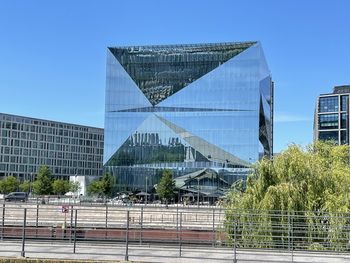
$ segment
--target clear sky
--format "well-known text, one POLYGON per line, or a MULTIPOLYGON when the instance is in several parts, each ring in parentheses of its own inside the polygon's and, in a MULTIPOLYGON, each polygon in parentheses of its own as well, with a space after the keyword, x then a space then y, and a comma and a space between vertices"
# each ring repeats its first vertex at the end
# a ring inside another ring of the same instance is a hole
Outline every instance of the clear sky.
POLYGON ((346 0, 238 0, 113 0, 107 1, 93 0, 0 0, 0 112, 75 123, 100 127, 104 126, 104 101, 106 66, 106 52, 108 46, 243 41, 257 40, 261 42, 275 83, 275 152, 281 151, 290 143, 307 144, 312 141, 313 116, 316 97, 321 93, 330 93, 334 85, 350 84, 350 1, 346 0))

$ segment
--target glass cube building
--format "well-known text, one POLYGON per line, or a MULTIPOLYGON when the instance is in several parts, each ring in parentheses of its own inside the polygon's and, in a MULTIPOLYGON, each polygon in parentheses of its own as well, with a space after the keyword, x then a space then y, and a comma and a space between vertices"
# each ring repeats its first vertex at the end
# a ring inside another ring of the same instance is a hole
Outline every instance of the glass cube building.
MULTIPOLYGON (((141 190, 152 187, 159 181, 164 169, 171 169, 175 179, 204 173, 206 178, 213 177, 226 186, 241 178, 245 178, 252 164, 264 156, 271 157, 273 145, 273 82, 259 41, 230 43, 182 45, 113 47, 107 49, 107 70, 105 122, 104 168, 116 176, 120 190, 141 190)), ((204 190, 206 185, 215 183, 202 177, 201 183, 204 190)))

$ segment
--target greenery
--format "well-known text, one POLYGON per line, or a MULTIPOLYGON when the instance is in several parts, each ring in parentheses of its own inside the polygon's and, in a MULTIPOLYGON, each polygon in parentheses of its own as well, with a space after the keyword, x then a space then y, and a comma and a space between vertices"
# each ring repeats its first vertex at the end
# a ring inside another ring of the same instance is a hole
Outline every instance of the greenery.
POLYGON ((240 184, 233 185, 227 196, 226 225, 228 232, 232 233, 232 226, 234 221, 239 227, 239 241, 241 246, 248 246, 252 244, 256 246, 275 246, 286 241, 288 233, 275 235, 278 231, 277 227, 287 223, 289 215, 298 215, 297 222, 293 222, 305 226, 305 231, 299 234, 297 242, 305 242, 319 246, 326 246, 330 249, 339 250, 346 246, 341 243, 348 240, 344 231, 349 225, 349 218, 339 217, 342 213, 350 212, 350 174, 349 157, 350 149, 348 145, 336 146, 329 142, 317 142, 304 149, 298 146, 293 145, 272 160, 262 159, 254 168, 252 174, 248 177, 245 188, 240 184), (257 210, 259 216, 254 217, 250 215, 257 210), (258 225, 258 228, 249 228, 252 224, 258 225))
POLYGON ((156 189, 157 193, 161 199, 166 201, 167 202, 174 196, 175 186, 175 181, 173 180, 171 171, 167 169, 166 168, 163 172, 163 175, 159 183, 158 184, 156 189))
POLYGON ((5 194, 16 191, 18 190, 20 183, 18 179, 13 176, 8 176, 6 177, 0 181, 0 192, 4 194, 5 194))
POLYGON ((67 180, 58 179, 53 181, 52 186, 53 193, 59 195, 63 195, 68 192, 70 191, 71 187, 71 182, 67 180))
POLYGON ((41 195, 47 195, 52 193, 52 183, 53 181, 51 172, 48 166, 41 166, 39 169, 38 174, 35 181, 34 181, 32 185, 33 191, 34 194, 41 195))
POLYGON ((31 186, 31 182, 27 180, 23 181, 19 186, 19 189, 24 192, 28 192, 26 193, 30 192, 31 186))
POLYGON ((91 182, 88 186, 87 189, 88 194, 93 195, 101 196, 105 196, 109 197, 112 195, 112 191, 115 184, 115 180, 113 176, 109 175, 111 174, 107 172, 100 178, 91 182))
POLYGON ((69 191, 73 193, 77 194, 81 189, 80 183, 77 181, 73 182, 70 182, 70 189, 69 191))

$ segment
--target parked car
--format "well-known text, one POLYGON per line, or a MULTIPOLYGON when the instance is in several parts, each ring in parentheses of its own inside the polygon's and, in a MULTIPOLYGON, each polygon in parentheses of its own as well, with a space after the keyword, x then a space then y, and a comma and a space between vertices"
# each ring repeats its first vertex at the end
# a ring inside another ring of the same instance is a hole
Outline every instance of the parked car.
POLYGON ((5 197, 5 201, 19 201, 24 202, 28 200, 28 196, 26 192, 12 192, 8 194, 5 197))

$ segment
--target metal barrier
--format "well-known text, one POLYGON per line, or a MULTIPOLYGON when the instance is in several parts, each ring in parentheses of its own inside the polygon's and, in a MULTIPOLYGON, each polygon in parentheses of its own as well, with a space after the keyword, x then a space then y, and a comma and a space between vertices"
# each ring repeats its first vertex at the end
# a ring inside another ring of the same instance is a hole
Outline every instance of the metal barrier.
POLYGON ((327 215, 308 212, 289 213, 280 211, 226 211, 220 208, 192 208, 180 206, 170 207, 135 207, 65 205, 19 204, 7 204, 2 205, 0 256, 53 257, 81 258, 85 259, 97 257, 101 259, 150 261, 155 262, 164 262, 166 258, 177 258, 211 262, 321 262, 326 259, 337 258, 339 262, 350 262, 349 250, 350 246, 350 214, 327 215))

